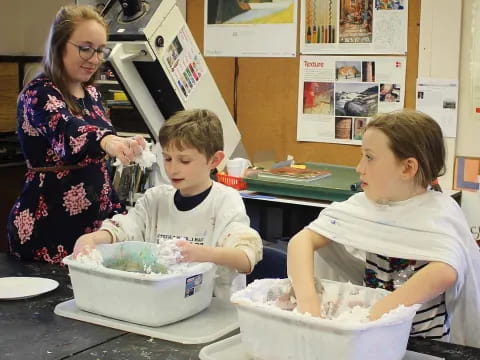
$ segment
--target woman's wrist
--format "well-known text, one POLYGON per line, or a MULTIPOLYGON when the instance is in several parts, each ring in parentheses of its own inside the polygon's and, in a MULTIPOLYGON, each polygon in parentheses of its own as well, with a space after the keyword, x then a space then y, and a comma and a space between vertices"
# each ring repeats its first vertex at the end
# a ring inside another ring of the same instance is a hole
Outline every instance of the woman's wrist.
POLYGON ((105 136, 100 140, 100 146, 102 150, 108 154, 109 154, 108 150, 107 149, 109 143, 113 138, 115 136, 110 134, 105 136))

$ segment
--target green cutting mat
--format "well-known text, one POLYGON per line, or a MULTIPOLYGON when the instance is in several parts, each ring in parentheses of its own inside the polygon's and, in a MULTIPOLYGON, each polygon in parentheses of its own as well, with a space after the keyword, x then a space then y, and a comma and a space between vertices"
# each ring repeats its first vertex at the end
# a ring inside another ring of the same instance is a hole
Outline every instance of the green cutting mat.
POLYGON ((354 167, 319 163, 315 163, 305 162, 306 168, 331 171, 332 175, 325 178, 313 181, 294 181, 287 179, 280 179, 245 177, 243 179, 247 184, 247 189, 253 191, 269 194, 331 201, 342 201, 347 199, 356 192, 351 190, 352 184, 356 184, 360 181, 354 167))

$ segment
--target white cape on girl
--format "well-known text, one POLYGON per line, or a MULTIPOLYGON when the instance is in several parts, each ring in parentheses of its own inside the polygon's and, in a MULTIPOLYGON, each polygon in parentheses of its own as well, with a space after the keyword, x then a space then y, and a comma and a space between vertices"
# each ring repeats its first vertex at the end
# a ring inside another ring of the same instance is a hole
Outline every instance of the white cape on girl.
POLYGON ((456 269, 458 275, 456 284, 446 291, 446 304, 448 313, 452 320, 451 327, 451 342, 459 344, 480 347, 480 251, 470 232, 469 227, 459 206, 450 196, 434 191, 428 191, 410 199, 385 205, 380 205, 369 200, 364 193, 357 193, 346 201, 332 204, 321 212, 320 216, 310 224, 308 228, 332 240, 331 244, 319 250, 319 254, 332 268, 344 274, 348 271, 352 279, 358 279, 359 269, 365 266, 357 257, 352 256, 345 246, 360 249, 383 256, 417 260, 445 262, 456 269))

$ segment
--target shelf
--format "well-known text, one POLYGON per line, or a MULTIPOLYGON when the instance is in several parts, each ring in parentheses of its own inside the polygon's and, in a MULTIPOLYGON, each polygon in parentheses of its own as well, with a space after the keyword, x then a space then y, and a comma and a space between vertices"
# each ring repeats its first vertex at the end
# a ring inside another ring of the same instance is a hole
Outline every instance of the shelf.
POLYGON ((150 134, 146 133, 134 132, 128 132, 118 131, 117 134, 118 136, 123 137, 134 137, 135 135, 139 135, 147 139, 147 140, 151 140, 151 138, 150 134))
POLYGON ((114 106, 121 107, 133 107, 132 103, 131 102, 127 100, 128 101, 112 100, 107 100, 106 103, 108 107, 116 107, 114 106))
POLYGON ((95 84, 98 85, 117 85, 119 84, 118 81, 114 80, 99 80, 95 81, 95 84))

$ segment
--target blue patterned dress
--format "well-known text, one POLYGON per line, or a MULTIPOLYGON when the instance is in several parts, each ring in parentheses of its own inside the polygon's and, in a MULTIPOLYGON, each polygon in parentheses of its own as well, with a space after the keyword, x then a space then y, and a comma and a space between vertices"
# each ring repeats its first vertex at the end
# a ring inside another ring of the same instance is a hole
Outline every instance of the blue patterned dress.
POLYGON ((106 154, 100 147, 100 139, 106 135, 115 133, 111 123, 105 115, 100 96, 95 87, 87 86, 84 99, 78 99, 80 107, 88 109, 81 115, 74 115, 67 109, 64 98, 56 86, 45 76, 40 76, 29 83, 19 96, 17 108, 17 128, 19 140, 26 162, 27 168, 24 187, 9 215, 7 226, 10 253, 22 259, 32 259, 55 263, 60 263, 63 257, 72 252, 75 241, 80 235, 97 230, 102 220, 124 210, 113 189, 107 167, 106 154), (51 167, 57 167, 53 172, 51 167))

